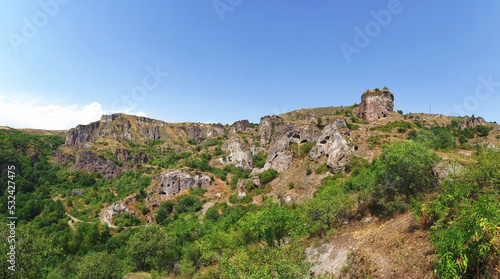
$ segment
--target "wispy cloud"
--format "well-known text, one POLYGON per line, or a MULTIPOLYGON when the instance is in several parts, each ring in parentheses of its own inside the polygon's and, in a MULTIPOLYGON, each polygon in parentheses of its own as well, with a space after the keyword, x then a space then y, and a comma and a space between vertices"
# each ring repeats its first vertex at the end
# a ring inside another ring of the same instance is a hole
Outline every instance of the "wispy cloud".
MULTIPOLYGON (((91 122, 99 120, 102 114, 109 114, 113 112, 103 109, 100 103, 94 102, 84 105, 60 105, 44 104, 41 100, 33 99, 25 97, 21 98, 10 98, 0 94, 0 126, 8 126, 16 128, 30 128, 54 130, 63 130, 71 128, 81 124, 87 124, 91 122)), ((125 109, 122 113, 132 113, 130 109, 125 109)), ((144 116, 144 112, 139 112, 138 115, 144 116)))

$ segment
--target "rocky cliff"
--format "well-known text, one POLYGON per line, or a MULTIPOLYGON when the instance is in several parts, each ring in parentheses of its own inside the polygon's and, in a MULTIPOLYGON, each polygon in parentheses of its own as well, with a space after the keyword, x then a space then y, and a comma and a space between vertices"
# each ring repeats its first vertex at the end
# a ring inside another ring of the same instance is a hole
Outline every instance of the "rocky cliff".
POLYGON ((211 186, 212 180, 208 175, 201 173, 197 172, 191 173, 185 170, 175 169, 177 170, 170 170, 166 171, 161 174, 161 185, 164 190, 163 192, 168 195, 174 195, 185 189, 207 187, 211 186))
POLYGON ((368 90, 362 94, 360 106, 357 109, 357 116, 364 120, 372 121, 387 116, 390 111, 391 113, 394 109, 394 95, 388 90, 368 90))
POLYGON ((473 114, 472 117, 466 117, 464 121, 460 123, 460 129, 462 130, 466 128, 472 129, 478 125, 482 125, 486 123, 486 122, 482 117, 478 117, 476 118, 473 114))
POLYGON ((91 150, 81 150, 76 153, 75 160, 75 164, 68 170, 73 171, 84 170, 90 173, 93 172, 98 172, 102 177, 107 178, 113 178, 117 176, 121 173, 121 170, 114 162, 107 158, 102 157, 99 153, 91 150))
POLYGON ((338 128, 346 125, 345 120, 340 119, 333 123, 328 125, 323 129, 323 133, 318 139, 316 145, 311 150, 309 154, 309 160, 315 161, 322 156, 327 156, 327 166, 332 169, 332 172, 336 173, 343 170, 344 167, 347 162, 348 155, 352 154, 356 148, 356 146, 348 142, 345 138, 350 136, 349 131, 345 131, 338 128))

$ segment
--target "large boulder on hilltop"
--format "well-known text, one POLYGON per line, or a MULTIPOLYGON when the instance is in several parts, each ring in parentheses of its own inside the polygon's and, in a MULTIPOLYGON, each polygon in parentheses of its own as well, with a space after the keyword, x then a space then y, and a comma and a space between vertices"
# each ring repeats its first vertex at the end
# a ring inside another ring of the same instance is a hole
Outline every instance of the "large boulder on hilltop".
POLYGON ((356 113, 358 117, 364 120, 372 121, 380 118, 385 117, 394 110, 394 97, 393 93, 388 90, 368 90, 362 94, 361 101, 356 113))
POLYGON ((75 156, 75 164, 68 170, 73 171, 85 170, 90 173, 93 172, 98 172, 102 177, 107 178, 113 178, 118 176, 121 172, 120 168, 112 161, 108 158, 104 158, 98 153, 91 150, 79 150, 75 156))
POLYGON ((466 117, 464 121, 459 124, 459 128, 462 130, 466 128, 472 129, 477 126, 480 125, 485 124, 486 122, 482 117, 478 117, 476 118, 473 114, 472 117, 466 117))
MULTIPOLYGON (((222 157, 220 161, 223 163, 228 162, 238 167, 240 167, 247 171, 252 171, 253 167, 252 151, 247 149, 245 150, 242 146, 240 137, 232 137, 220 148, 224 151, 230 152, 230 155, 226 157, 227 162, 222 157)), ((253 149, 254 153, 256 153, 255 146, 253 149)))
POLYGON ((232 124, 230 129, 229 132, 232 133, 244 132, 250 128, 250 124, 248 120, 239 120, 241 121, 237 121, 232 124))
POLYGON ((328 157, 327 162, 327 166, 335 173, 342 170, 347 162, 348 156, 350 154, 355 150, 355 146, 351 145, 343 136, 344 133, 337 127, 345 125, 345 120, 342 125, 342 121, 336 121, 338 122, 327 125, 323 130, 323 134, 318 138, 317 143, 311 150, 309 154, 309 160, 313 161, 319 158, 324 155, 328 157))
POLYGON ((260 119, 259 130, 260 139, 260 143, 262 146, 266 146, 269 142, 274 131, 276 125, 277 125, 283 122, 283 120, 281 117, 274 115, 270 116, 265 116, 260 119))
POLYGON ((185 189, 207 187, 211 186, 212 180, 208 175, 201 173, 195 173, 191 174, 185 170, 170 170, 166 171, 161 174, 161 185, 165 194, 170 195, 174 195, 185 189))

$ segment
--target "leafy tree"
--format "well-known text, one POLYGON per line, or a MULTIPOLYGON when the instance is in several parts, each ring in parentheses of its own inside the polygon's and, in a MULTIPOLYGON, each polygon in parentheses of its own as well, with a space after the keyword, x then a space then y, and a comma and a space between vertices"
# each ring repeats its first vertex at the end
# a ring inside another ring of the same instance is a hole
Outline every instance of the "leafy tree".
POLYGON ((101 252, 96 252, 88 254, 81 258, 76 267, 76 273, 78 278, 85 279, 91 279, 98 278, 107 279, 122 278, 121 266, 115 255, 109 253, 105 251, 101 252))
POLYGON ((314 198, 308 201, 305 206, 306 215, 312 220, 318 222, 329 230, 334 222, 343 217, 346 209, 346 197, 340 184, 339 181, 328 181, 316 194, 314 198))
POLYGON ((152 268, 158 270, 163 270, 166 266, 170 259, 169 259, 167 251, 168 247, 167 238, 167 233, 158 225, 154 224, 149 226, 145 226, 138 228, 128 241, 126 251, 129 257, 137 270, 148 270, 152 268))
POLYGON ((181 213, 190 212, 194 212, 199 211, 202 207, 202 205, 200 201, 194 196, 183 196, 179 202, 175 207, 177 211, 177 212, 181 213))
POLYGON ((31 224, 20 225, 16 227, 15 244, 9 243, 7 238, 10 234, 10 230, 6 223, 2 223, 0 227, 0 235, 2 239, 0 243, 0 249, 2 252, 0 255, 0 278, 42 278, 43 270, 49 266, 57 256, 61 254, 62 250, 60 246, 56 243, 53 237, 47 237, 39 230, 31 224), (10 258, 9 253, 11 245, 15 246, 15 272, 8 269, 11 264, 7 262, 10 258))
POLYGON ((435 163, 440 159, 435 153, 431 151, 423 144, 415 142, 405 141, 401 142, 397 142, 389 147, 380 157, 381 162, 385 168, 385 173, 383 174, 382 181, 387 190, 393 190, 405 195, 407 197, 434 187, 439 179, 433 169, 435 163))
POLYGON ((477 125, 474 129, 479 135, 480 136, 484 137, 488 136, 491 129, 492 128, 487 127, 483 125, 477 125))

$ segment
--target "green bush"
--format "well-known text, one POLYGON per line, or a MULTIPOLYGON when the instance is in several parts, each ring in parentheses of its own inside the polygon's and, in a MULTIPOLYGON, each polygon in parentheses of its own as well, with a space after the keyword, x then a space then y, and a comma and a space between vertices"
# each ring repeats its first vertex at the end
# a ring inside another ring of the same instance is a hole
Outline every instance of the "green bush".
POLYGON ((308 155, 310 151, 316 144, 316 142, 306 142, 302 144, 301 143, 299 154, 299 156, 304 157, 308 155))
POLYGON ((380 157, 380 162, 385 166, 385 172, 382 178, 382 182, 386 190, 395 191, 408 197, 432 188, 437 184, 438 178, 433 168, 435 163, 439 161, 437 154, 431 151, 423 144, 416 142, 405 141, 403 142, 397 142, 389 147, 380 157))
POLYGON ((180 213, 191 212, 195 212, 201 210, 202 206, 201 202, 194 196, 188 195, 190 196, 184 196, 180 197, 180 200, 175 206, 176 211, 180 213))
POLYGON ((276 170, 272 169, 269 169, 256 175, 260 178, 260 181, 261 185, 265 186, 266 185, 277 177, 279 174, 276 170))
POLYGON ((490 131, 492 128, 487 127, 483 125, 477 125, 474 129, 478 134, 479 136, 484 137, 488 136, 490 131))

